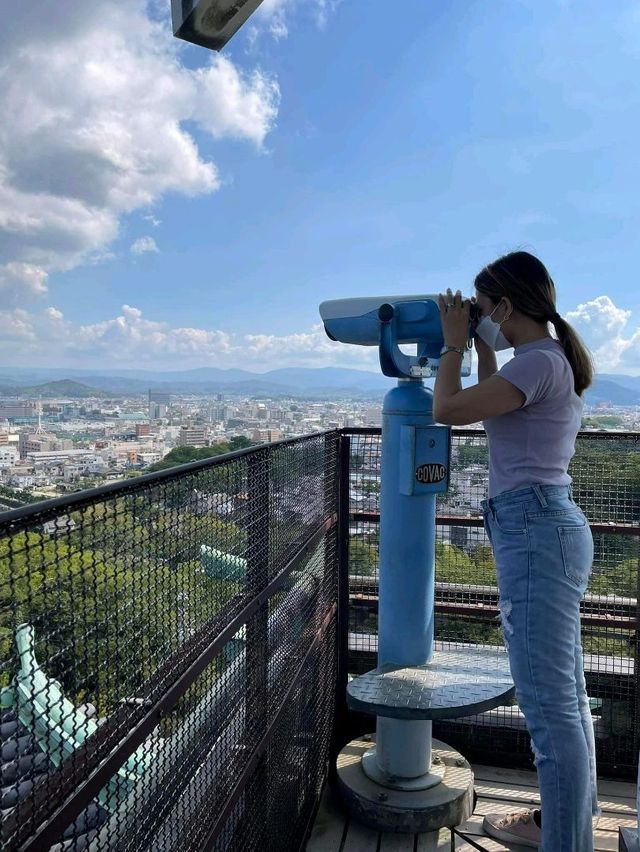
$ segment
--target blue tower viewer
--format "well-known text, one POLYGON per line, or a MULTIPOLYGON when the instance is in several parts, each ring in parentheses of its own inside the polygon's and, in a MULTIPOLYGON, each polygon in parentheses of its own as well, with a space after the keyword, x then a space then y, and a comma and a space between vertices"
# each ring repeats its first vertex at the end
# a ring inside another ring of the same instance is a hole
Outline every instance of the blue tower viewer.
MULTIPOLYGON (((346 694, 350 708, 377 715, 375 745, 362 748, 361 772, 372 785, 353 775, 353 761, 350 757, 350 780, 341 779, 350 806, 361 819, 382 829, 422 831, 434 829, 433 819, 445 819, 439 825, 452 825, 466 817, 474 778, 468 767, 469 782, 451 784, 448 797, 446 761, 433 753, 432 719, 462 716, 498 705, 513 691, 506 655, 468 647, 465 651, 434 650, 436 495, 448 489, 450 460, 450 427, 433 424, 431 391, 425 388, 422 380, 436 375, 444 343, 436 295, 347 299, 324 302, 319 308, 328 336, 335 341, 378 347, 382 373, 398 379, 398 384, 386 394, 383 405, 380 521, 378 665, 374 671, 351 681, 346 694), (375 789, 399 791, 410 798, 390 803, 387 792, 376 796, 387 804, 371 806, 376 799, 375 789), (406 355, 399 347, 404 344, 416 344, 416 355, 406 355), (428 794, 439 788, 435 806, 428 794), (441 808, 444 800, 450 802, 449 810, 441 808)), ((467 349, 462 361, 462 375, 470 375, 471 353, 467 349)), ((459 765, 468 765, 458 754, 459 765)))

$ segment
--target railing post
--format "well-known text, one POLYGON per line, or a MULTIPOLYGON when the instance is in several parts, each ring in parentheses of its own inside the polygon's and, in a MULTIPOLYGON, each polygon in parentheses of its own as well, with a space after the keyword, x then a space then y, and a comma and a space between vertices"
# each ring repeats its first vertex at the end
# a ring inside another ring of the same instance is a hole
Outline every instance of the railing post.
MULTIPOLYGON (((271 450, 267 447, 248 458, 247 471, 248 496, 246 533, 247 537, 247 599, 251 600, 261 593, 269 583, 270 553, 270 480, 271 450)), ((246 663, 245 740, 252 754, 266 732, 268 720, 267 713, 268 703, 268 608, 265 602, 246 623, 246 663)), ((247 787, 246 798, 255 816, 256 831, 259 835, 257 848, 266 848, 265 828, 267 824, 267 809, 268 803, 267 786, 269 782, 264 756, 247 787)))
MULTIPOLYGON (((632 642, 633 646, 634 670, 634 690, 633 751, 634 755, 640 754, 640 555, 639 553, 636 574, 636 605, 635 614, 636 618, 635 629, 632 642)), ((638 783, 640 787, 640 777, 638 783)))
POLYGON ((339 751, 348 739, 348 709, 346 699, 346 690, 348 679, 349 649, 348 645, 349 627, 349 525, 350 503, 350 465, 351 439, 349 435, 340 434, 338 442, 337 496, 338 522, 337 526, 338 562, 338 586, 337 591, 338 599, 337 622, 338 662, 337 671, 334 725, 330 776, 332 780, 335 776, 335 760, 339 751))

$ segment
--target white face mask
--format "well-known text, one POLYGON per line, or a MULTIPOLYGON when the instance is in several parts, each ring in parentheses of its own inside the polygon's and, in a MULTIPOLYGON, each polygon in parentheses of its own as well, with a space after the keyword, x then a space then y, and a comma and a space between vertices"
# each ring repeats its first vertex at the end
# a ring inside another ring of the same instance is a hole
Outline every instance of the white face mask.
POLYGON ((501 330, 501 323, 495 322, 491 318, 499 305, 497 305, 490 315, 481 318, 476 328, 477 335, 491 348, 495 351, 499 351, 512 348, 512 344, 506 339, 501 330))

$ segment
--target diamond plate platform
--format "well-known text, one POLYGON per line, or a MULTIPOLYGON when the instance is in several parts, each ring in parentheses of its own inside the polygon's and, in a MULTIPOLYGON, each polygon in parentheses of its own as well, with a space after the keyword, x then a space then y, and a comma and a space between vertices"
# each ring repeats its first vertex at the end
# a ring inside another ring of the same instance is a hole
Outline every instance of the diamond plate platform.
POLYGON ((428 664, 418 667, 380 667, 351 681, 347 688, 347 699, 350 709, 379 716, 416 720, 459 718, 488 710, 505 703, 515 694, 506 651, 502 648, 483 648, 447 649, 435 651, 432 659, 428 664))

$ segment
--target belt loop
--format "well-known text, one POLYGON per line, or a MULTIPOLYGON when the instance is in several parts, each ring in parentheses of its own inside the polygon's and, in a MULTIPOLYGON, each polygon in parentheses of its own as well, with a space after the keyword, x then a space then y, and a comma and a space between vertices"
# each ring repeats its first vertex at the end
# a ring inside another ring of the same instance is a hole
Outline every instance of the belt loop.
POLYGON ((540 503, 541 507, 545 508, 549 505, 543 493, 540 485, 535 484, 531 487, 540 503))
POLYGON ((496 515, 495 504, 493 498, 489 498, 489 506, 491 515, 494 521, 496 520, 496 515))

